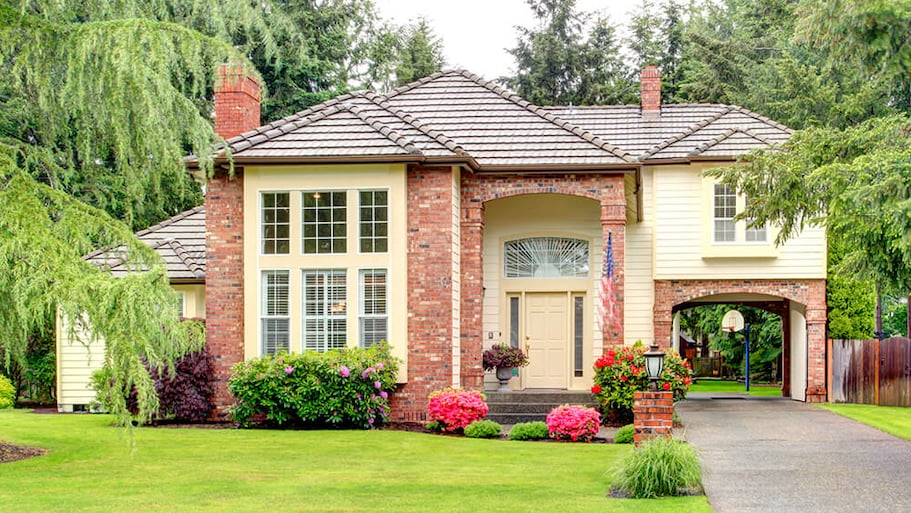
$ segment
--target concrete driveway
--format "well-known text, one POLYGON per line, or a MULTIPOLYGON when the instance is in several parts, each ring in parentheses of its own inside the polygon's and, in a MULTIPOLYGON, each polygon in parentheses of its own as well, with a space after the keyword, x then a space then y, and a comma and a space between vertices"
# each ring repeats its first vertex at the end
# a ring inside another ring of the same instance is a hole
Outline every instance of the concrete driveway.
POLYGON ((810 405, 783 399, 754 398, 748 399, 712 399, 726 395, 692 393, 686 401, 677 405, 677 411, 684 425, 686 439, 698 449, 703 461, 703 480, 706 493, 715 513, 738 513, 841 512, 850 513, 911 512, 911 443, 810 405))

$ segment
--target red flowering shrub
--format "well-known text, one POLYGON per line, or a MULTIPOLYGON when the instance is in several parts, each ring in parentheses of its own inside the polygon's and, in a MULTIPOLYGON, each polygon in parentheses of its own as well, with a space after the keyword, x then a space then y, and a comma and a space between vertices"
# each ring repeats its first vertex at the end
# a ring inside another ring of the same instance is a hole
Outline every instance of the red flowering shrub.
POLYGON ((444 431, 454 432, 462 430, 468 425, 485 417, 489 409, 482 394, 477 391, 450 387, 432 392, 429 397, 428 409, 430 420, 439 422, 444 431))
MULTIPOLYGON (((594 384, 591 390, 597 397, 600 411, 605 415, 609 413, 619 414, 620 417, 631 412, 633 405, 633 394, 638 391, 647 391, 651 385, 645 367, 644 346, 639 340, 635 345, 625 347, 618 351, 611 350, 604 356, 596 360, 594 384)), ((657 383, 659 390, 673 391, 675 402, 684 399, 689 388, 692 374, 688 362, 684 360, 674 351, 665 351, 664 368, 657 383)))
POLYGON ((562 405, 553 409, 546 418, 546 422, 550 436, 558 440, 589 441, 600 431, 600 415, 595 409, 577 405, 562 405))

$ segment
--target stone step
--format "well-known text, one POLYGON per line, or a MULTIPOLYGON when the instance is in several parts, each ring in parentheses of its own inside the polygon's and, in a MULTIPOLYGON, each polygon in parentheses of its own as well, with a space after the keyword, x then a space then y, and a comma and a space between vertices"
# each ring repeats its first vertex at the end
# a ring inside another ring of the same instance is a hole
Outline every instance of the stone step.
POLYGON ((546 413, 542 414, 524 413, 488 413, 485 419, 493 421, 503 425, 513 425, 525 422, 542 421, 542 422, 546 420, 546 413))
POLYGON ((487 405, 498 403, 553 403, 554 405, 569 404, 594 404, 594 397, 591 393, 582 391, 529 392, 525 391, 519 391, 515 392, 485 392, 487 405))
POLYGON ((558 406, 565 404, 576 404, 594 407, 594 398, 591 393, 582 391, 517 391, 513 392, 486 392, 489 411, 486 418, 502 424, 514 424, 522 422, 539 421, 544 421, 548 413, 558 406))

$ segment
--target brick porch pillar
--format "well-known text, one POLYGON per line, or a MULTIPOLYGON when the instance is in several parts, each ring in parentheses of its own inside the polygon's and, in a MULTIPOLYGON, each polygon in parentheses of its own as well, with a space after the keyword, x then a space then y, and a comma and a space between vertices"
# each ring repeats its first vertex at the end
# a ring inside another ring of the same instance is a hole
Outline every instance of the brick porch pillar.
POLYGON ((825 295, 825 280, 813 280, 809 285, 809 299, 806 312, 807 341, 808 345, 807 352, 808 359, 806 401, 813 403, 825 402, 827 398, 826 381, 826 338, 825 327, 827 317, 825 295))
POLYGON ((605 255, 609 236, 612 243, 613 269, 613 284, 615 307, 611 308, 609 304, 609 298, 600 298, 602 302, 601 306, 604 314, 601 320, 602 332, 602 350, 615 349, 624 346, 624 300, 626 203, 623 175, 609 177, 602 190, 601 207, 601 220, 603 240, 602 254, 599 260, 598 277, 602 277, 605 255), (615 318, 612 320, 612 310, 615 318))
POLYGON ((635 433, 634 441, 637 446, 642 442, 650 438, 661 436, 671 436, 673 427, 673 415, 674 409, 672 392, 662 391, 634 392, 634 404, 633 408, 635 433))
POLYGON ((483 205, 479 200, 469 201, 463 198, 461 208, 461 298, 460 307, 461 311, 460 330, 461 384, 463 388, 483 390, 484 373, 482 363, 483 337, 482 327, 483 289, 483 267, 482 250, 484 226, 483 215, 483 205))

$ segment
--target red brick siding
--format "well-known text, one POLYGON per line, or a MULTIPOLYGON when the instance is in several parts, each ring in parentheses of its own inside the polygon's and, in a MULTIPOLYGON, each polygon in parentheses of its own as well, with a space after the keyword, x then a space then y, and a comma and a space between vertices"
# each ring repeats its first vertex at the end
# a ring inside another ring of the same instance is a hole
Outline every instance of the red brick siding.
POLYGON ((227 380, 230 376, 230 367, 244 359, 244 315, 243 202, 243 171, 237 168, 234 178, 229 178, 222 172, 208 182, 206 200, 206 245, 207 257, 206 280, 206 307, 207 347, 213 359, 215 387, 215 418, 225 418, 226 408, 234 402, 227 390, 227 380))
POLYGON ((656 66, 647 66, 641 73, 641 108, 644 115, 656 115, 660 112, 661 104, 661 90, 660 73, 656 66))
POLYGON ((650 438, 661 436, 671 436, 673 427, 673 415, 674 409, 672 392, 657 391, 635 392, 633 409, 634 419, 634 440, 636 445, 650 438))
MULTIPOLYGON (((723 293, 751 293, 772 295, 805 305, 808 341, 807 400, 811 402, 825 401, 826 367, 825 350, 826 346, 825 335, 826 312, 825 289, 825 280, 816 280, 655 280, 655 293, 654 320, 656 342, 665 347, 670 344, 673 307, 694 299, 723 293)), ((791 341, 792 345, 801 341, 791 341)))
POLYGON ((425 420, 428 393, 452 385, 453 324, 452 319, 453 297, 453 238, 458 236, 453 230, 453 196, 452 171, 449 167, 432 168, 416 166, 409 168, 407 177, 408 239, 407 259, 408 275, 408 382, 392 395, 390 420, 394 422, 420 422, 425 420))

